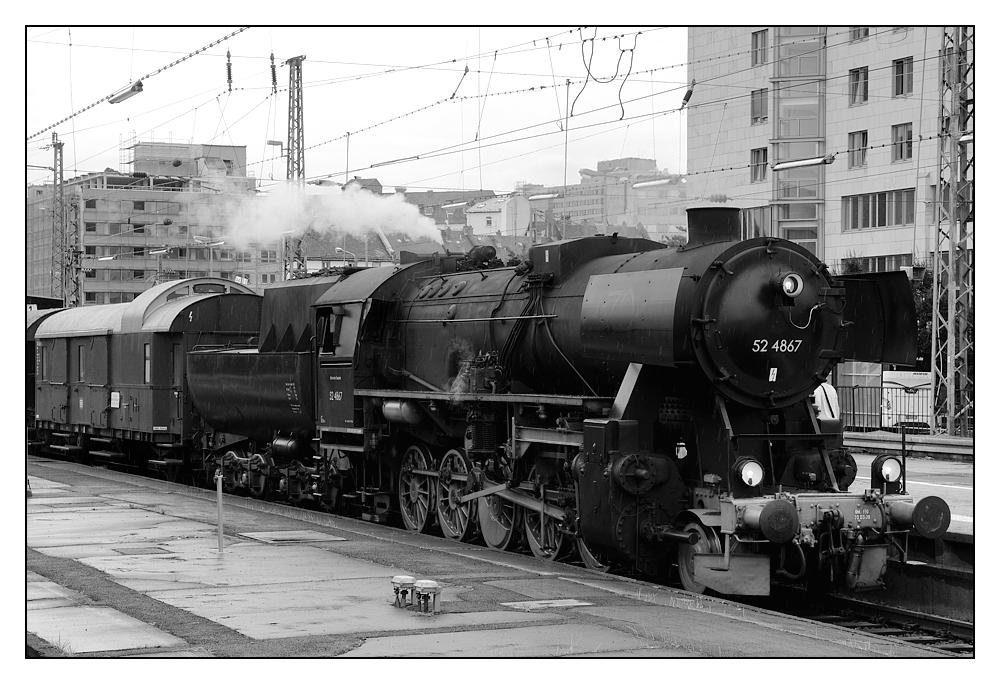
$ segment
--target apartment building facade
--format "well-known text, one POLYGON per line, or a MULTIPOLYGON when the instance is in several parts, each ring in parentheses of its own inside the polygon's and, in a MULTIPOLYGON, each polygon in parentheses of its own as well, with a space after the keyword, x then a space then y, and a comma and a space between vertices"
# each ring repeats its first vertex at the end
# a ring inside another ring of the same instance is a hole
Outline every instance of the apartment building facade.
MULTIPOLYGON (((128 302, 157 282, 188 277, 214 276, 234 280, 258 289, 281 280, 282 269, 280 244, 225 245, 224 227, 218 223, 220 212, 211 210, 231 201, 253 201, 257 181, 246 173, 245 147, 136 142, 127 148, 130 171, 120 172, 109 169, 65 180, 64 193, 68 229, 78 231, 80 249, 78 277, 82 305, 128 302)), ((53 189, 52 183, 27 187, 26 219, 27 295, 54 296, 52 275, 53 189)))
POLYGON ((936 245, 934 201, 937 172, 941 27, 796 26, 758 27, 701 27, 688 29, 689 77, 696 84, 688 108, 688 193, 699 196, 725 196, 728 205, 741 208, 744 236, 765 235, 783 237, 804 245, 837 270, 849 259, 860 259, 863 270, 884 271, 930 262, 936 245))

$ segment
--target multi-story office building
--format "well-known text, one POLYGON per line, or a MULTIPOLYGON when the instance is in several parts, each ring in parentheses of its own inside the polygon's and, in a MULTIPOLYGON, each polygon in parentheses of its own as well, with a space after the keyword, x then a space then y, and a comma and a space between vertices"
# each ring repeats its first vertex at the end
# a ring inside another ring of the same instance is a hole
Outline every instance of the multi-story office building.
POLYGON ((928 265, 936 246, 934 200, 937 177, 941 27, 702 27, 689 29, 689 78, 696 83, 688 107, 688 193, 693 196, 726 195, 728 205, 742 208, 745 235, 765 234, 787 238, 808 247, 835 269, 854 256, 861 259, 864 270, 885 271, 920 263, 928 265), (802 162, 785 169, 785 162, 802 162))
MULTIPOLYGON (((144 142, 136 142, 127 148, 126 173, 110 170, 82 175, 63 182, 68 229, 78 231, 80 251, 78 273, 82 305, 127 302, 158 281, 187 277, 214 276, 235 280, 259 289, 282 278, 280 244, 226 245, 218 208, 234 201, 252 201, 257 181, 246 173, 246 147, 144 142)), ((52 275, 53 185, 30 185, 27 190, 26 238, 28 295, 54 296, 52 275)))

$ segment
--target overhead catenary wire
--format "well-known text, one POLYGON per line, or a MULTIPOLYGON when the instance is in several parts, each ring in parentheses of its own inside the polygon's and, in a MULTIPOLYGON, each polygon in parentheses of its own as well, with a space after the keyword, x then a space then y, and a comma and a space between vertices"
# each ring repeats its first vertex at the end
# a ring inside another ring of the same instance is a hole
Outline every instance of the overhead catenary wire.
MULTIPOLYGON (((249 28, 250 27, 243 27, 226 36, 175 61, 145 76, 141 77, 138 81, 144 81, 200 53, 249 28)), ((121 89, 118 90, 77 112, 72 113, 67 117, 27 137, 28 141, 47 131, 69 120, 101 103, 110 99, 116 95, 121 89)))

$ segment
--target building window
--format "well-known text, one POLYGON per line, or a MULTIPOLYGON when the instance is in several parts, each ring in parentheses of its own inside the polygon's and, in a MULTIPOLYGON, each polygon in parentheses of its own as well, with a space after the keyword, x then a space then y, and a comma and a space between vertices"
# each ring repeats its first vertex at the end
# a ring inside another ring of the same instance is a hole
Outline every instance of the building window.
POLYGON ((897 254, 895 255, 873 256, 853 256, 841 259, 841 266, 842 270, 846 270, 850 265, 859 264, 863 272, 873 273, 874 272, 890 272, 899 270, 901 267, 912 266, 913 257, 912 254, 897 254))
POLYGON ((798 199, 817 198, 818 194, 820 173, 818 166, 785 169, 777 172, 778 197, 783 198, 798 199))
POLYGON ((778 37, 775 42, 777 46, 777 70, 779 76, 794 76, 817 75, 821 73, 821 66, 825 64, 824 43, 820 28, 815 26, 803 27, 788 27, 784 26, 778 28, 778 37))
POLYGON ((751 149, 751 182, 762 182, 766 180, 767 160, 767 147, 751 149))
POLYGON ((487 216, 486 219, 486 227, 490 227, 493 225, 493 221, 491 216, 487 216))
POLYGON ((133 224, 132 232, 136 234, 145 234, 145 224, 133 224))
POLYGON ((771 206, 755 207, 740 210, 741 228, 741 239, 747 239, 771 236, 770 222, 771 216, 771 206))
POLYGON ((864 104, 868 99, 868 67, 862 67, 849 71, 849 105, 864 104))
POLYGON ((758 66, 767 63, 767 30, 752 32, 751 66, 758 66))
POLYGON ((912 159, 912 123, 906 123, 904 124, 896 125, 892 127, 892 162, 912 159))
MULTIPOLYGON (((777 91, 778 97, 778 129, 779 137, 813 137, 819 135, 820 99, 819 83, 813 82, 779 82, 777 91)), ((778 161, 786 159, 780 156, 778 161)))
POLYGON ((893 95, 897 96, 913 94, 913 57, 908 57, 903 59, 893 61, 893 95))
POLYGON ((790 203, 776 205, 778 209, 778 221, 814 220, 818 218, 818 205, 815 203, 790 203))
POLYGON ((263 250, 263 248, 260 252, 260 257, 261 263, 277 263, 277 250, 263 250))
POLYGON ((432 206, 426 206, 423 208, 423 212, 425 216, 433 216, 434 212, 434 207, 432 206))
POLYGON ((90 245, 86 245, 84 248, 84 255, 96 256, 96 246, 90 245))
POLYGON ((249 251, 236 251, 236 260, 240 262, 248 262, 252 261, 251 252, 249 251))
POLYGON ((88 209, 96 209, 97 207, 97 200, 95 199, 87 199, 89 200, 85 200, 85 208, 88 209))
POLYGON ((148 342, 143 345, 144 353, 144 383, 151 383, 151 346, 148 342))
POLYGON ((869 27, 851 26, 849 34, 849 39, 851 42, 865 40, 869 37, 869 27))
POLYGON ((96 271, 93 269, 86 269, 83 271, 85 279, 96 279, 96 271))
POLYGON ((767 122, 768 114, 767 98, 768 88, 753 91, 751 95, 751 123, 755 124, 767 122))
POLYGON ((867 131, 859 131, 849 133, 849 147, 848 152, 849 168, 863 167, 866 166, 867 156, 867 147, 868 141, 867 131))
POLYGON ((910 225, 914 223, 915 189, 898 190, 843 197, 843 220, 844 230, 853 230, 910 225))
POLYGON ((133 210, 138 211, 145 211, 145 201, 133 201, 133 210))
POLYGON ((96 298, 97 293, 93 292, 84 292, 84 300, 86 304, 97 304, 97 296, 96 298))

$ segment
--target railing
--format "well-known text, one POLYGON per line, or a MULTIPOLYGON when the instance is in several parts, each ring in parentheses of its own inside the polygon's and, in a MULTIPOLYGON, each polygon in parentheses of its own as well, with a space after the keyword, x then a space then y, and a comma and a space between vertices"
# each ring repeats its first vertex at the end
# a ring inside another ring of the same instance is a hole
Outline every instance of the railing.
POLYGON ((928 387, 877 386, 873 387, 855 386, 848 387, 838 386, 837 391, 845 431, 862 432, 881 430, 899 432, 905 429, 908 434, 931 434, 934 430, 934 410, 932 389, 928 387))

